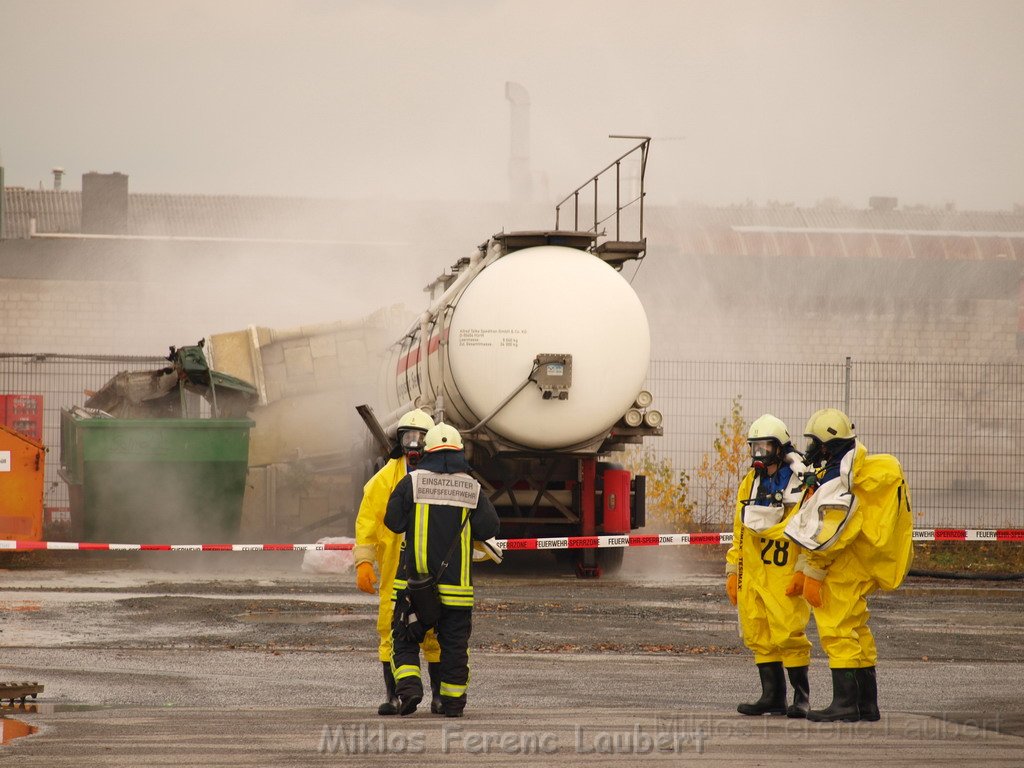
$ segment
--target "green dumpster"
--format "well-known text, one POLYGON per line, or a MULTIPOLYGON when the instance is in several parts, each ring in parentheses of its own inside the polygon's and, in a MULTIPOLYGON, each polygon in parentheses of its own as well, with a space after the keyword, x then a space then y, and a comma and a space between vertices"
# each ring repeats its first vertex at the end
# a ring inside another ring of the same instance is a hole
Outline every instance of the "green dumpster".
POLYGON ((224 543, 232 541, 239 529, 248 462, 249 433, 254 422, 246 418, 208 419, 169 418, 117 419, 79 409, 62 410, 61 435, 61 476, 69 485, 72 522, 84 541, 124 543, 224 543))

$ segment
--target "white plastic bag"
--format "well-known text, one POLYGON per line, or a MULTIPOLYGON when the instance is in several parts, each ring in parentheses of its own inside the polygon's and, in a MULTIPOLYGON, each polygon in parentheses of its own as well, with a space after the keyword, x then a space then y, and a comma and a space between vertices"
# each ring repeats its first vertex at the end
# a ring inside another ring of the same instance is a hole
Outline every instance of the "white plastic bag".
MULTIPOLYGON (((353 572, 354 559, 353 550, 346 550, 305 551, 301 568, 304 573, 332 573, 336 574, 349 573, 353 572)), ((355 539, 348 537, 325 537, 317 540, 317 544, 355 544, 355 539)))

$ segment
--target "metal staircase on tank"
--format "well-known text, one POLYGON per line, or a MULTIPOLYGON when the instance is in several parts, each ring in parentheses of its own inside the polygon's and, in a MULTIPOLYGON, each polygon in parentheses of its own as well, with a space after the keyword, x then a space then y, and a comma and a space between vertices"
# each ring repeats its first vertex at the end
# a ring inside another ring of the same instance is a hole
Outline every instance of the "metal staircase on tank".
POLYGON ((640 139, 640 143, 626 152, 570 193, 556 205, 555 231, 561 231, 562 208, 572 201, 572 232, 577 233, 590 232, 593 239, 589 249, 592 253, 619 270, 626 261, 643 259, 646 251, 646 239, 643 232, 644 181, 647 159, 651 138, 643 136, 627 136, 613 135, 609 138, 640 139), (623 200, 623 188, 622 167, 624 162, 638 163, 639 168, 638 177, 626 180, 631 184, 638 183, 638 189, 627 193, 628 200, 623 200), (636 210, 628 212, 636 215, 636 239, 624 239, 622 235, 623 227, 623 212, 635 206, 636 210), (589 229, 580 230, 581 206, 585 209, 592 205, 592 225, 589 229), (614 184, 614 205, 610 201, 604 202, 603 211, 600 195, 608 184, 614 184), (613 237, 598 243, 597 239, 608 236, 606 227, 614 219, 613 237), (613 210, 602 216, 609 209, 613 210))

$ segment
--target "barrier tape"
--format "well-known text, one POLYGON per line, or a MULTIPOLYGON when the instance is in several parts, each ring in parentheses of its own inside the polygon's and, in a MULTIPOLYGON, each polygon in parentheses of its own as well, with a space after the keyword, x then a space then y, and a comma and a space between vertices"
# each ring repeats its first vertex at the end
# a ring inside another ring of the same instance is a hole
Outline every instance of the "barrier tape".
MULTIPOLYGON (((733 533, 682 533, 678 534, 646 534, 512 539, 496 540, 499 548, 508 551, 612 548, 691 545, 732 545, 733 533)), ((351 550, 355 545, 348 543, 282 544, 133 544, 0 540, 0 550, 67 550, 90 551, 199 551, 238 552, 282 551, 318 551, 351 550)), ((941 541, 1024 541, 1024 529, 914 529, 913 540, 922 542, 941 541)))

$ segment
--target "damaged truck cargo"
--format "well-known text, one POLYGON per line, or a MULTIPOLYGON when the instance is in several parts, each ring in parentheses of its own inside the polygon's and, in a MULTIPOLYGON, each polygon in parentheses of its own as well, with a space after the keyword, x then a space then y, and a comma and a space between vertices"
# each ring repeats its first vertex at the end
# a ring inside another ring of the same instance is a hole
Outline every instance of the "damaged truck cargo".
POLYGON ((152 371, 118 373, 84 401, 83 405, 61 410, 61 477, 68 483, 73 534, 83 541, 135 543, 185 543, 225 541, 238 537, 248 465, 249 433, 254 423, 246 414, 258 400, 257 389, 249 383, 208 367, 202 339, 197 345, 170 349, 167 367, 152 371))

